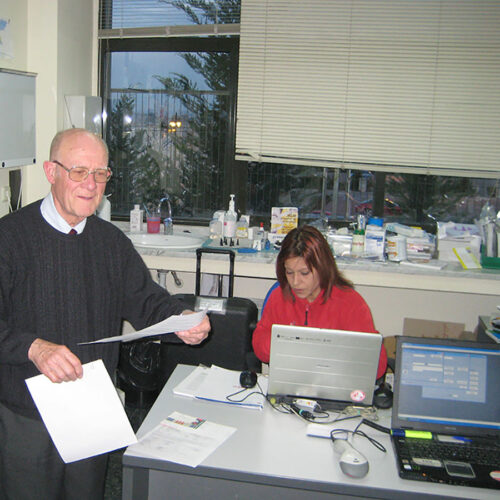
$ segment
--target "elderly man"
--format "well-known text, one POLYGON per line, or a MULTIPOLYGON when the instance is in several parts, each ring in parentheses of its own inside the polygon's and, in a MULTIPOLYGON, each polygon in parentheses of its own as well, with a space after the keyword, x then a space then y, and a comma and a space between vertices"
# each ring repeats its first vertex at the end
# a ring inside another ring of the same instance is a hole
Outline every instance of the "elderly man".
MULTIPOLYGON (((122 319, 128 320, 136 329, 141 329, 174 314, 185 312, 185 306, 174 299, 151 279, 149 271, 127 237, 113 225, 94 216, 110 176, 107 148, 100 138, 83 129, 71 129, 57 133, 52 142, 49 161, 44 162, 44 171, 52 189, 47 197, 0 219, 0 498, 89 499, 103 498, 107 455, 64 465, 53 445, 25 384, 25 379, 42 372, 54 383, 75 380, 83 376, 82 363, 102 358, 110 374, 114 374, 118 359, 118 345, 114 343, 83 345, 79 343, 120 334, 122 319)), ((197 344, 205 339, 211 326, 206 317, 202 323, 188 331, 176 332, 177 337, 188 344, 197 344)))

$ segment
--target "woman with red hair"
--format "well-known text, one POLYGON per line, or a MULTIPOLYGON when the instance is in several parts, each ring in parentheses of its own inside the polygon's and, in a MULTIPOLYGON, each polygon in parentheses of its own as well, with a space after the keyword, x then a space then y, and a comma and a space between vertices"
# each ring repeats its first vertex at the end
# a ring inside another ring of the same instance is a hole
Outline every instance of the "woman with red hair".
MULTIPOLYGON (((255 354, 263 362, 269 363, 270 350, 271 328, 273 324, 303 325, 311 327, 377 333, 369 307, 350 281, 346 279, 338 269, 330 247, 320 231, 308 225, 291 230, 283 241, 280 253, 277 258, 276 271, 279 286, 272 291, 266 303, 260 320, 254 332, 252 341, 255 354)), ((387 365, 386 351, 382 346, 377 373, 377 380, 384 375, 387 365)))

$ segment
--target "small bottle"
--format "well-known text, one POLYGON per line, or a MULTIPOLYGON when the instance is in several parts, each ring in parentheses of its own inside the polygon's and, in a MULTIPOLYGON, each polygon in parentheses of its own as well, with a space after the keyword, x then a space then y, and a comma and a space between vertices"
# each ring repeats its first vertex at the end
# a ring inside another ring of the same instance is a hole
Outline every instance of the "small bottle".
POLYGON ((364 229, 355 229, 353 235, 352 241, 351 254, 354 255, 359 256, 363 254, 364 250, 365 240, 365 233, 364 229))
POLYGON ((248 225, 249 227, 248 216, 247 216, 242 215, 240 219, 237 224, 236 233, 236 237, 239 238, 243 239, 248 238, 248 225))
POLYGON ((231 238, 235 237, 236 231, 236 227, 237 215, 235 209, 234 194, 230 194, 230 198, 228 211, 226 212, 224 217, 223 234, 224 237, 231 238))
POLYGON ((261 241, 262 249, 264 249, 267 239, 267 234, 264 228, 264 223, 261 222, 260 225, 259 229, 257 233, 257 239, 261 241))
POLYGON ((138 204, 134 205, 134 209, 130 211, 130 232, 133 233, 142 233, 143 212, 138 204))
POLYGON ((222 235, 222 224, 223 224, 220 220, 213 218, 209 224, 209 235, 210 239, 217 239, 221 237, 222 235))

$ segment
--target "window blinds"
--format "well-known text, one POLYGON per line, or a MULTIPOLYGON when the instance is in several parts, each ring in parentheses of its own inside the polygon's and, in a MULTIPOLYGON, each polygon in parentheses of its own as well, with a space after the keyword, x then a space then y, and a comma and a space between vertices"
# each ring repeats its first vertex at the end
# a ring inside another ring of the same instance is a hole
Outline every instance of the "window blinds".
POLYGON ((242 160, 338 167, 371 170, 442 175, 485 177, 500 177, 500 2, 477 0, 307 0, 242 0, 236 150, 236 158, 242 160))
POLYGON ((99 25, 99 39, 155 37, 194 36, 204 36, 211 35, 218 36, 239 34, 240 8, 240 0, 214 0, 206 2, 201 2, 194 0, 100 0, 99 25))

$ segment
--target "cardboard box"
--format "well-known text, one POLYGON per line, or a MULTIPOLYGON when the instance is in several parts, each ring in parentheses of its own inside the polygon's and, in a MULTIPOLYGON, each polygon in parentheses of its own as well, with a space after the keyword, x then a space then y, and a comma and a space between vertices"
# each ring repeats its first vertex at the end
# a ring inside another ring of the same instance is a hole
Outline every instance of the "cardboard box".
POLYGON ((456 323, 452 322, 428 320, 409 318, 404 318, 403 331, 403 335, 407 336, 420 337, 443 338, 461 338, 462 333, 464 332, 465 326, 463 323, 456 323))
POLYGON ((389 336, 383 338, 383 343, 385 347, 387 354, 388 358, 390 358, 395 359, 396 347, 396 336, 389 336))
MULTIPOLYGON (((442 321, 429 320, 410 318, 405 318, 403 326, 403 335, 415 337, 442 338, 452 338, 464 340, 476 340, 477 333, 469 332, 464 330, 465 326, 463 323, 458 323, 442 321)), ((388 336, 383 338, 383 343, 386 349, 388 357, 394 359, 396 354, 396 336, 388 336)))

